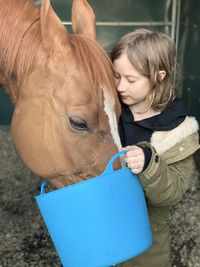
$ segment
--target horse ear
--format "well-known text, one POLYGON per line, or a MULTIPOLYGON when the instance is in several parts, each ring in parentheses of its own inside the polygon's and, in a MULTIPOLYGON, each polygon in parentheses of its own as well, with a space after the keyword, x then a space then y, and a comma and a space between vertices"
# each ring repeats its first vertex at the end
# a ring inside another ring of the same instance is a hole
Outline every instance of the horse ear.
POLYGON ((72 26, 74 33, 80 34, 84 34, 95 40, 96 38, 96 30, 95 17, 94 13, 92 9, 88 3, 87 0, 73 0, 72 11, 72 26))
POLYGON ((42 41, 44 47, 51 50, 56 47, 59 47, 59 44, 62 45, 62 43, 66 45, 67 40, 68 42, 69 35, 61 20, 59 18, 54 11, 51 5, 49 0, 41 0, 40 17, 42 41))

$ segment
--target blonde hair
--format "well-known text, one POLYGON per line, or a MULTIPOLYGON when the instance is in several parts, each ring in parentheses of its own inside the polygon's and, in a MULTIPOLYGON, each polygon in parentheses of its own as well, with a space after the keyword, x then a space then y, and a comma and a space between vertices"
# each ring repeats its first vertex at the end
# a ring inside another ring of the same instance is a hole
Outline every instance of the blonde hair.
POLYGON ((150 102, 149 107, 150 107, 157 111, 163 111, 167 105, 174 100, 178 87, 180 84, 180 69, 176 59, 176 54, 174 42, 172 40, 167 34, 160 32, 153 32, 149 30, 145 29, 139 29, 123 36, 117 43, 113 49, 111 53, 111 58, 112 62, 119 58, 122 54, 126 53, 128 58, 130 62, 139 73, 144 76, 149 78, 151 85, 151 89, 149 97, 150 102), (166 75, 162 80, 159 74, 159 71, 165 71, 166 75))

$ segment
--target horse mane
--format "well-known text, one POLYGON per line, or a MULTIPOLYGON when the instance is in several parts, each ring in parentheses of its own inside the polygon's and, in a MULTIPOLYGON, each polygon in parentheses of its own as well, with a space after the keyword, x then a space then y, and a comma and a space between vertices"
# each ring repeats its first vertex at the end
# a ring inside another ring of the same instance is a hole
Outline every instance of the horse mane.
MULTIPOLYGON (((82 69, 92 83, 94 88, 99 89, 101 88, 108 96, 111 96, 115 95, 116 91, 113 77, 112 64, 110 59, 106 53, 101 47, 98 43, 82 35, 76 34, 72 34, 74 35, 70 35, 70 42, 72 51, 78 66, 82 69)), ((110 101, 114 100, 112 96, 110 101)))
POLYGON ((35 29, 34 34, 28 34, 30 29, 39 17, 39 10, 31 1, 23 0, 14 1, 10 0, 2 1, 1 0, 0 17, 0 45, 1 49, 0 54, 0 60, 1 64, 0 69, 4 75, 8 80, 15 80, 19 84, 23 79, 26 75, 40 42, 35 40, 40 40, 39 26, 35 29), (26 49, 24 49, 24 44, 26 45, 26 49))

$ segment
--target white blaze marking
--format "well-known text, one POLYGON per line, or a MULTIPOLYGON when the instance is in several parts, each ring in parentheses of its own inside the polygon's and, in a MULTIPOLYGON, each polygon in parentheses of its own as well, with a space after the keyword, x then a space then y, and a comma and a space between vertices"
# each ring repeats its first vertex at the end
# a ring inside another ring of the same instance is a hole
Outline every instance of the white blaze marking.
POLYGON ((111 105, 111 101, 109 101, 109 99, 104 92, 104 110, 106 113, 108 117, 109 121, 110 128, 111 130, 111 134, 113 138, 114 142, 118 148, 119 152, 120 151, 122 147, 120 139, 118 132, 118 126, 115 112, 113 106, 111 105))

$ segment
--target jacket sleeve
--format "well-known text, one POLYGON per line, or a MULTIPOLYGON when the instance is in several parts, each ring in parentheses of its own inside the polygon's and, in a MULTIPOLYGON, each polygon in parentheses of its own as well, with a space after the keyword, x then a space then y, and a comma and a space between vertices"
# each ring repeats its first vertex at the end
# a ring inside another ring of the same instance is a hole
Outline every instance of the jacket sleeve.
POLYGON ((141 183, 144 189, 146 197, 148 201, 151 205, 156 206, 169 206, 174 205, 181 200, 183 195, 187 191, 191 179, 194 174, 195 166, 194 160, 192 155, 190 154, 176 161, 174 161, 169 164, 162 157, 158 155, 154 148, 149 144, 148 145, 152 151, 152 155, 151 160, 147 168, 139 175, 140 177, 141 183))

